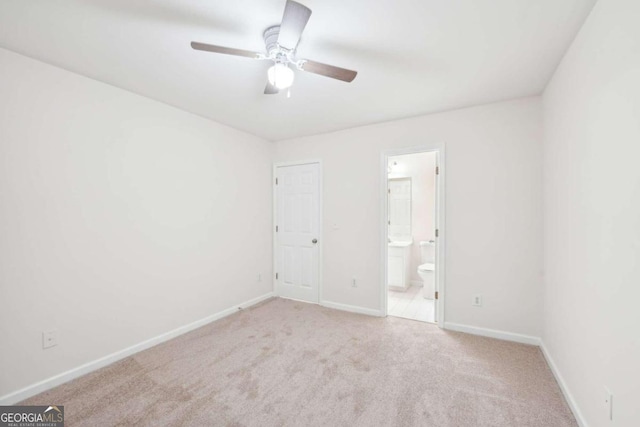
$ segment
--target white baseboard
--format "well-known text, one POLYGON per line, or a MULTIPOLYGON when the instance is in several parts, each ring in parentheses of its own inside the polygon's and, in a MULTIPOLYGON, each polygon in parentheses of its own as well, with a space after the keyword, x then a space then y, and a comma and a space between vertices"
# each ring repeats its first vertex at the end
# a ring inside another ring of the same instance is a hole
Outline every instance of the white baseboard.
POLYGON ((226 309, 202 319, 175 329, 147 340, 85 364, 26 387, 16 391, 0 397, 0 405, 11 405, 47 390, 123 359, 134 354, 152 347, 220 319, 237 312, 240 309, 247 308, 270 298, 273 296, 273 291, 258 297, 226 309))
POLYGON ((580 427, 588 427, 588 425, 567 385, 559 371, 554 361, 548 351, 542 340, 540 346, 541 351, 549 366, 576 420, 580 427))
POLYGON ((539 346, 542 340, 538 337, 515 333, 491 329, 454 323, 449 322, 445 322, 444 329, 461 332, 509 341, 539 346))
POLYGON ((327 301, 321 301, 319 305, 329 308, 356 313, 368 315, 378 317, 382 317, 383 315, 381 311, 379 310, 362 307, 338 303, 327 301))

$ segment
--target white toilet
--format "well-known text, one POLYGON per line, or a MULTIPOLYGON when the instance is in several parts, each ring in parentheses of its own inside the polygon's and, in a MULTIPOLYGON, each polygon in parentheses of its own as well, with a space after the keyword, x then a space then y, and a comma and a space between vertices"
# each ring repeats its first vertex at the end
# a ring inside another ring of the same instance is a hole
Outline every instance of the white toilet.
POLYGON ((421 254, 421 263, 418 269, 418 274, 423 282, 423 296, 427 299, 434 299, 435 295, 435 242, 431 240, 429 241, 421 241, 419 242, 421 254))

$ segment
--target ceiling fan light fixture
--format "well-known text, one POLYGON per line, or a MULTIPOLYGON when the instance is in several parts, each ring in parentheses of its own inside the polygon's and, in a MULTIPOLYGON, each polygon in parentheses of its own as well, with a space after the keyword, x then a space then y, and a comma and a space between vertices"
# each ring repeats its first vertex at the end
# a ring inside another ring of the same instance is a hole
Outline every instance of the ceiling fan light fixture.
POLYGON ((295 75, 293 70, 292 70, 285 64, 281 63, 277 63, 269 68, 267 73, 268 79, 270 84, 280 89, 285 89, 291 86, 293 83, 295 75))

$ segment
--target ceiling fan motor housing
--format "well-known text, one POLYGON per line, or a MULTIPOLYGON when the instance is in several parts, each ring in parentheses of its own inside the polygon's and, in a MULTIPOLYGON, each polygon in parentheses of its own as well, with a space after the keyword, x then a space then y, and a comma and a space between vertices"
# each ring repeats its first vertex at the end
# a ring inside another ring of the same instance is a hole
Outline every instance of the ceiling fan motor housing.
POLYGON ((278 38, 280 31, 280 27, 279 25, 273 26, 266 29, 263 35, 264 41, 265 41, 266 51, 269 56, 275 55, 280 49, 277 43, 278 38))

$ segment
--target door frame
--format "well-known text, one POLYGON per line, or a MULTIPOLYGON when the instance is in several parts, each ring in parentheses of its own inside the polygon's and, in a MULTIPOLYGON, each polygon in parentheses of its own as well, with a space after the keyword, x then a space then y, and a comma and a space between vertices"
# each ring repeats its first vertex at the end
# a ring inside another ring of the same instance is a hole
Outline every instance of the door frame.
POLYGON ((323 164, 321 159, 311 159, 304 161, 274 162, 272 169, 272 248, 273 254, 272 271, 272 280, 273 294, 278 297, 281 297, 278 292, 276 277, 277 267, 277 234, 276 230, 277 220, 277 187, 276 182, 277 172, 279 167, 297 166, 309 164, 317 164, 319 172, 318 175, 319 184, 318 217, 318 275, 317 279, 318 287, 318 301, 313 302, 305 301, 301 301, 308 303, 319 304, 323 299, 323 254, 323 243, 324 238, 323 233, 323 164))
POLYGON ((400 148, 395 148, 383 150, 380 157, 380 210, 381 278, 380 289, 381 313, 385 318, 388 314, 388 285, 387 281, 388 245, 388 204, 387 200, 388 178, 388 158, 394 156, 427 152, 436 152, 436 165, 439 169, 435 187, 436 191, 435 226, 438 230, 438 237, 436 237, 436 289, 438 293, 438 299, 436 300, 437 322, 438 327, 444 328, 445 318, 445 299, 446 295, 445 280, 445 253, 446 248, 445 211, 445 174, 446 170, 445 153, 445 144, 441 142, 432 143, 400 148))

